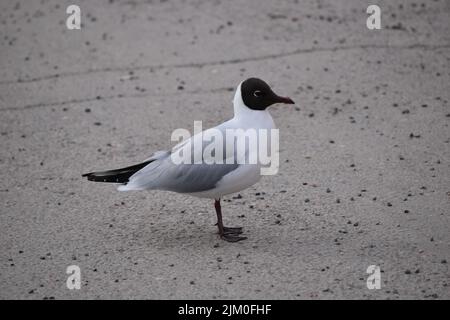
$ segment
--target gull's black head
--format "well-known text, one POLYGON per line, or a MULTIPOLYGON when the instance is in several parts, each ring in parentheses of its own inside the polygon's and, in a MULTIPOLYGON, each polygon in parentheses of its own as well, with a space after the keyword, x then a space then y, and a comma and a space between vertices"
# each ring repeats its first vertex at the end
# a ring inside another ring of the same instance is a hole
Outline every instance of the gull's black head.
POLYGON ((276 103, 295 104, 290 98, 286 97, 282 97, 275 94, 267 83, 260 79, 256 78, 250 78, 241 83, 241 93, 242 99, 245 105, 249 108, 253 110, 264 110, 271 105, 276 103))

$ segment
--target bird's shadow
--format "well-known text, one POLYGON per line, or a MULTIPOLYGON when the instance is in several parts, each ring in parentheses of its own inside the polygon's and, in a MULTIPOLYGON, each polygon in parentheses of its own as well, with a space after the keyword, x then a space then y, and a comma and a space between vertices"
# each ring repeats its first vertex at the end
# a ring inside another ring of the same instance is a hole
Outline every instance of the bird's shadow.
POLYGON ((170 225, 166 223, 161 223, 157 225, 147 226, 134 231, 130 240, 133 241, 135 246, 151 247, 161 249, 170 249, 186 247, 194 247, 197 249, 210 249, 224 243, 234 245, 234 244, 226 242, 219 237, 216 226, 209 224, 202 225, 188 224, 181 227, 178 225, 170 225))

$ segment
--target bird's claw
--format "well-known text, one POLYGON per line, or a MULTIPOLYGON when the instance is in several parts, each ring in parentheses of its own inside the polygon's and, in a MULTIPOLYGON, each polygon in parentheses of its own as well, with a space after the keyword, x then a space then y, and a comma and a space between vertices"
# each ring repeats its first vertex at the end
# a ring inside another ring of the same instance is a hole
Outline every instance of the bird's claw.
POLYGON ((242 227, 223 227, 224 234, 241 234, 243 232, 242 227))
POLYGON ((240 236, 236 233, 225 233, 221 235, 221 239, 222 239, 228 242, 236 242, 241 241, 247 239, 247 237, 240 236))

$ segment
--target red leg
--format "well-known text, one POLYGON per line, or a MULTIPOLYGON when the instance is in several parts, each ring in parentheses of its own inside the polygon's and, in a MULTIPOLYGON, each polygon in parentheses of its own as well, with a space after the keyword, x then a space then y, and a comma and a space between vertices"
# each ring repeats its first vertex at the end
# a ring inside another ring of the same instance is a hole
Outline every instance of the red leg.
POLYGON ((216 199, 214 204, 215 206, 217 217, 217 225, 219 230, 219 234, 221 238, 227 241, 231 242, 235 242, 247 239, 247 237, 242 237, 238 235, 243 232, 241 227, 232 228, 226 227, 223 226, 222 214, 221 210, 220 199, 216 199))

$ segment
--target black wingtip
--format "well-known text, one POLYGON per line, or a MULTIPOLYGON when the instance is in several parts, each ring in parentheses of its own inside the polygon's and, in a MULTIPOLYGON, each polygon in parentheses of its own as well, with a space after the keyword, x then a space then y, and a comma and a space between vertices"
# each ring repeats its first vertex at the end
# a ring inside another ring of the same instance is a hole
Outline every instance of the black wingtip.
POLYGON ((86 177, 88 181, 96 181, 96 174, 95 172, 91 172, 91 173, 82 174, 82 177, 86 177))
POLYGON ((142 163, 124 168, 112 170, 105 171, 93 172, 82 174, 82 177, 86 177, 90 181, 100 182, 121 183, 127 183, 129 178, 135 173, 144 167, 148 164, 154 160, 149 160, 142 163))
POLYGON ((91 173, 86 173, 81 175, 82 177, 86 177, 88 181, 96 181, 96 173, 94 172, 89 172, 91 173))

